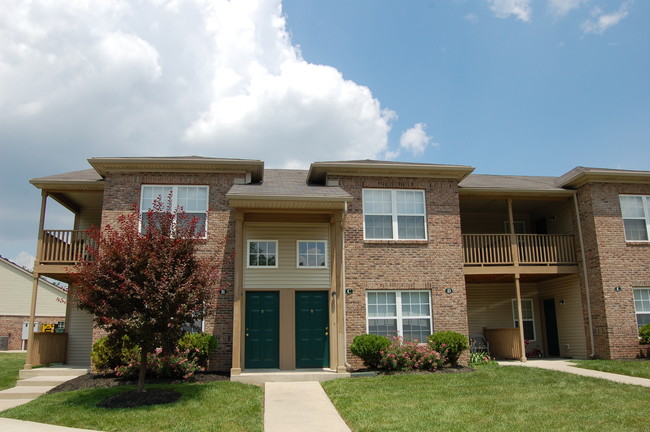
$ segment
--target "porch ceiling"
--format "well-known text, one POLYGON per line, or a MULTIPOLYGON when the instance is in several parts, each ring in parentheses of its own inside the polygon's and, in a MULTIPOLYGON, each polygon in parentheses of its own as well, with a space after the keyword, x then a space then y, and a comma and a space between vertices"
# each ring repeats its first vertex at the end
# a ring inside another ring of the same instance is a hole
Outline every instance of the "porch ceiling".
MULTIPOLYGON (((491 214, 507 214, 508 210, 507 199, 504 197, 500 198, 490 197, 460 197, 460 209, 461 215, 464 213, 470 213, 474 214, 478 213, 491 214)), ((513 211, 516 213, 534 213, 541 212, 549 203, 549 201, 557 201, 559 198, 554 197, 545 199, 513 199, 513 211)), ((564 196, 561 200, 567 200, 564 196)))

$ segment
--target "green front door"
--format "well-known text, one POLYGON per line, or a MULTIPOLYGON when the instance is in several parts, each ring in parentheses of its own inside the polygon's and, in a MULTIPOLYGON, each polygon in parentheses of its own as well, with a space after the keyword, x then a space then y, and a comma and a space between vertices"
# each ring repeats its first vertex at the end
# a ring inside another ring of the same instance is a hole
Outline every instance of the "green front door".
POLYGON ((279 368, 279 292, 260 292, 246 292, 245 329, 245 368, 279 368))
POLYGON ((314 368, 329 367, 329 333, 328 292, 315 291, 298 291, 295 298, 296 310, 295 320, 296 332, 296 368, 314 368))

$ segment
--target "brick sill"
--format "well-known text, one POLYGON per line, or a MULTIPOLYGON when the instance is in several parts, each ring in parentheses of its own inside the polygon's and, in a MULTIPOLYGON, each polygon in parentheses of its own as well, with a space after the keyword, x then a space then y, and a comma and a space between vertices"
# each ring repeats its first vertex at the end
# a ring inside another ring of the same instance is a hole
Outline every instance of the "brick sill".
POLYGON ((369 244, 373 245, 375 244, 379 245, 383 244, 390 245, 426 245, 430 242, 427 240, 385 240, 381 239, 379 240, 364 240, 364 244, 369 244))
POLYGON ((626 241, 626 246, 635 247, 650 247, 650 241, 626 241))

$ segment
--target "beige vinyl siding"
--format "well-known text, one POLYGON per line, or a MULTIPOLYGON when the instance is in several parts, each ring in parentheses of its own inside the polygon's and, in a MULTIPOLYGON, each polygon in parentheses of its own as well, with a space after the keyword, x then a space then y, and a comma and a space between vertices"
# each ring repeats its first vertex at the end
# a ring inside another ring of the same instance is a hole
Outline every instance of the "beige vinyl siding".
MULTIPOLYGON (((512 300, 516 298, 514 282, 510 284, 467 284, 467 296, 468 322, 470 335, 483 334, 483 328, 493 329, 502 328, 514 328, 512 300)), ((534 322, 536 341, 528 348, 542 347, 542 329, 537 284, 521 284, 521 291, 522 299, 533 299, 533 306, 534 322)))
MULTIPOLYGON (((244 242, 245 252, 248 253, 248 240, 278 240, 278 268, 272 268, 244 268, 244 289, 285 289, 289 288, 302 289, 318 289, 329 290, 330 286, 329 253, 330 249, 329 224, 288 223, 275 223, 249 222, 244 225, 246 242, 244 242), (328 268, 297 268, 297 240, 327 240, 328 268)), ((243 261, 246 263, 246 256, 243 261)))
POLYGON ((101 222, 102 210, 100 206, 95 208, 83 208, 80 213, 76 215, 74 225, 76 229, 80 230, 84 230, 89 229, 93 227, 101 227, 101 222))
MULTIPOLYGON (((4 261, 0 261, 0 315, 30 316, 30 314, 33 279, 32 274, 18 269, 4 261)), ((36 316, 65 316, 65 311, 66 307, 65 302, 61 301, 66 299, 67 295, 63 292, 50 286, 43 282, 39 282, 39 286, 37 298, 36 316)))
POLYGON ((68 341, 67 364, 88 367, 90 366, 90 356, 92 345, 92 315, 87 312, 76 309, 71 307, 69 311, 68 326, 66 330, 68 334, 68 341))
POLYGON ((540 300, 553 298, 555 302, 560 350, 560 357, 586 358, 588 356, 587 349, 585 328, 579 280, 577 276, 567 276, 567 277, 555 279, 539 283, 539 288, 540 300), (561 299, 565 300, 564 304, 560 304, 561 299))
POLYGON ((533 218, 537 220, 545 217, 548 234, 573 234, 573 219, 574 217, 570 203, 567 199, 566 201, 551 202, 538 214, 534 214, 533 218))
MULTIPOLYGON (((463 234, 506 234, 506 223, 508 220, 507 207, 505 207, 503 214, 485 214, 481 213, 477 214, 462 214, 461 228, 463 234)), ((530 217, 526 214, 514 214, 512 219, 516 222, 523 221, 525 226, 525 233, 529 233, 532 231, 530 217)))

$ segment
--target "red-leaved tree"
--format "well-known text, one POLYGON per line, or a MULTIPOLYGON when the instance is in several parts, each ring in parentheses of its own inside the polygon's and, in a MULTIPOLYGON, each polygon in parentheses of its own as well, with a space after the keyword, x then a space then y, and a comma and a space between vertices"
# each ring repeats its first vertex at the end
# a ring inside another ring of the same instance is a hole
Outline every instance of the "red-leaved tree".
POLYGON ((111 339, 119 340, 126 335, 133 344, 139 345, 141 358, 137 391, 143 391, 147 367, 147 355, 159 347, 168 352, 172 352, 183 333, 183 325, 204 318, 215 305, 216 290, 221 280, 221 260, 214 255, 201 258, 197 255, 199 245, 204 242, 205 226, 195 218, 187 215, 180 209, 171 209, 171 193, 165 205, 159 196, 152 208, 142 219, 135 205, 132 212, 119 216, 116 226, 107 225, 103 228, 87 231, 94 245, 88 247, 88 256, 72 269, 74 287, 73 298, 77 307, 92 314, 96 326, 105 330, 111 339))

